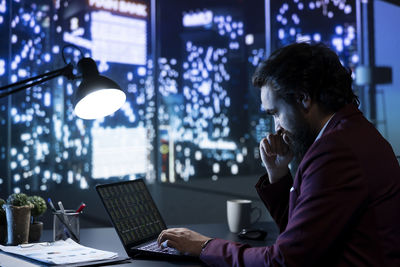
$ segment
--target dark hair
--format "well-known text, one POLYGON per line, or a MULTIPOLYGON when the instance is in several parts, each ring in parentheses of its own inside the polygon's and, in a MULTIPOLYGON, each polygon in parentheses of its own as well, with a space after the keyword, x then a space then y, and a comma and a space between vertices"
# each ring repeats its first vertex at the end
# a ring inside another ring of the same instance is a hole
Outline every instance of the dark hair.
POLYGON ((265 85, 269 86, 275 90, 279 96, 289 103, 294 103, 300 93, 307 93, 312 99, 318 103, 322 109, 328 112, 335 112, 347 104, 352 103, 357 106, 359 105, 358 97, 352 92, 352 83, 351 70, 344 67, 335 53, 323 44, 295 43, 276 50, 267 60, 262 62, 257 68, 252 78, 253 85, 260 88, 265 85))

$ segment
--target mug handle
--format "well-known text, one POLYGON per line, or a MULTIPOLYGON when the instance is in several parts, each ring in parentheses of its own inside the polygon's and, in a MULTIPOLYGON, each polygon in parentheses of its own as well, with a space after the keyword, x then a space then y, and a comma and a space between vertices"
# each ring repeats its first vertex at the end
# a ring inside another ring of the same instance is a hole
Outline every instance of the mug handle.
POLYGON ((251 209, 251 213, 256 210, 258 211, 258 215, 256 219, 254 219, 256 220, 250 223, 253 224, 254 224, 258 222, 261 217, 262 213, 260 208, 258 207, 254 207, 251 209))

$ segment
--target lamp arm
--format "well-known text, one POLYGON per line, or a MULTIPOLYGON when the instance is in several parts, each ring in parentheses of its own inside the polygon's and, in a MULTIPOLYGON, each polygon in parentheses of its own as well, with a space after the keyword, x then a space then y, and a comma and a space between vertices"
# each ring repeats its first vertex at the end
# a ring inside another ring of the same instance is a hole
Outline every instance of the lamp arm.
POLYGON ((18 88, 14 88, 2 94, 0 94, 0 98, 2 98, 12 94, 31 87, 37 85, 54 78, 62 75, 66 77, 71 80, 75 78, 74 74, 72 72, 73 66, 69 64, 59 69, 41 74, 37 76, 26 79, 18 82, 1 87, 0 86, 0 91, 6 90, 6 89, 18 86, 22 84, 24 84, 18 88))

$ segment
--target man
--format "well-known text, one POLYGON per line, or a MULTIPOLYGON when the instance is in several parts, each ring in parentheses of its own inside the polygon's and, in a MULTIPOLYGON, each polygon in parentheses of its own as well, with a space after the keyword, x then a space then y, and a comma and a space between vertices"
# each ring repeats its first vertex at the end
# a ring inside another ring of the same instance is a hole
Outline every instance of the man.
POLYGON ((364 117, 358 109, 358 99, 352 92, 351 72, 342 66, 336 54, 321 44, 312 45, 304 43, 296 43, 280 49, 273 53, 270 58, 259 66, 253 77, 253 84, 261 89, 261 98, 264 109, 274 117, 276 132, 260 142, 261 157, 268 173, 256 184, 256 189, 281 231, 274 246, 252 248, 247 245, 207 237, 186 229, 171 229, 161 232, 159 239, 160 243, 167 240, 167 245, 199 256, 202 261, 211 266, 400 266, 400 168, 390 145, 364 117), (287 166, 294 156, 302 159, 293 182, 287 166))

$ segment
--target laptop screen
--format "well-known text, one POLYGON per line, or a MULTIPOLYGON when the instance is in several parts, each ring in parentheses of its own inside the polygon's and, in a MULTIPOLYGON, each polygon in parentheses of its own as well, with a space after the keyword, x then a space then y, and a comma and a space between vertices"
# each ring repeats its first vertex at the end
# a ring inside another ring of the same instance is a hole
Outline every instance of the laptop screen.
POLYGON ((157 237, 162 230, 167 228, 143 180, 138 178, 138 180, 128 181, 109 184, 105 184, 96 186, 96 189, 103 203, 120 238, 125 246, 134 246, 140 244, 157 237))

